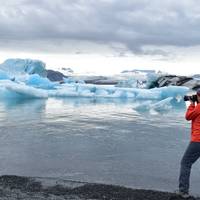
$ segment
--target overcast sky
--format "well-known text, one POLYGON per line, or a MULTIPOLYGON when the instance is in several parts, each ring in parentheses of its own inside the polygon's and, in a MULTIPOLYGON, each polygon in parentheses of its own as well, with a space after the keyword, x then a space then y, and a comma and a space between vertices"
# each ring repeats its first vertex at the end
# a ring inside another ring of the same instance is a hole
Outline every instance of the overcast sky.
POLYGON ((41 59, 50 67, 74 67, 75 70, 100 72, 102 71, 117 72, 124 69, 128 69, 141 68, 141 69, 152 68, 178 73, 200 73, 200 67, 198 67, 200 60, 200 4, 198 0, 183 0, 179 1, 169 0, 162 1, 158 0, 5 0, 0 0, 0 60, 2 63, 5 58, 15 57, 41 59))

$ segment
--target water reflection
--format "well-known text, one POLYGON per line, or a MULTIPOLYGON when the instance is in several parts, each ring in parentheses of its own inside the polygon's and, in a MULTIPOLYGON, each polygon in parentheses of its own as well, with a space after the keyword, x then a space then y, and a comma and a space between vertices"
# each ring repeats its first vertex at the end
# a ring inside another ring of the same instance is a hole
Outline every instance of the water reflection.
POLYGON ((24 120, 25 124, 26 123, 31 120, 35 123, 41 118, 40 122, 51 122, 56 121, 61 123, 63 122, 70 123, 75 123, 79 122, 80 125, 85 123, 90 124, 96 120, 96 126, 98 122, 101 123, 102 119, 106 118, 118 121, 123 119, 127 121, 141 123, 141 124, 148 123, 155 126, 169 126, 177 124, 183 124, 186 122, 184 120, 185 104, 182 100, 178 102, 174 100, 170 101, 170 105, 165 106, 155 101, 138 101, 127 99, 118 99, 100 98, 96 99, 86 98, 51 98, 47 99, 9 99, 6 101, 0 102, 0 120, 10 121, 10 123, 24 120), (165 119, 168 123, 164 123, 165 119))

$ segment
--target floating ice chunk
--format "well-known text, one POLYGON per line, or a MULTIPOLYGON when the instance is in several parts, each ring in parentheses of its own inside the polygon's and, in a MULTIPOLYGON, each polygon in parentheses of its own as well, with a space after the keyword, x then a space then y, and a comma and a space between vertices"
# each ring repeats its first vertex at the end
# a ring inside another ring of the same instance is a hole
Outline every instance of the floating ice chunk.
POLYGON ((174 108, 178 109, 181 108, 185 108, 186 105, 184 101, 182 99, 181 101, 178 99, 173 97, 169 97, 156 103, 152 104, 151 108, 158 112, 168 111, 174 108))
MULTIPOLYGON (((9 84, 6 82, 1 82, 0 86, 6 88, 11 92, 19 93, 21 97, 27 98, 27 95, 29 98, 34 97, 40 98, 55 97, 75 97, 104 98, 116 98, 125 99, 146 100, 150 100, 159 101, 171 97, 175 98, 179 95, 182 100, 182 96, 186 94, 189 89, 185 87, 172 86, 168 87, 149 89, 127 88, 119 88, 112 86, 99 85, 89 84, 73 83, 67 84, 68 83, 63 84, 53 83, 47 79, 35 74, 36 75, 26 75, 26 79, 25 83, 19 82, 14 82, 10 81, 9 84)), ((147 110, 149 108, 146 106, 147 110)))
POLYGON ((151 106, 153 103, 151 100, 144 100, 146 101, 142 100, 138 102, 137 102, 133 105, 133 109, 140 112, 144 112, 149 111, 151 106))
POLYGON ((161 98, 164 99, 168 97, 172 97, 183 96, 189 91, 189 88, 188 87, 180 86, 166 86, 168 87, 155 88, 150 90, 157 91, 158 93, 158 90, 161 94, 161 98))
POLYGON ((13 96, 13 92, 8 91, 5 87, 5 83, 9 83, 12 81, 8 80, 0 80, 0 99, 4 99, 2 100, 12 98, 16 96, 15 93, 13 96))
POLYGON ((54 82, 49 81, 49 79, 45 78, 43 78, 37 74, 33 74, 35 75, 30 75, 27 81, 26 82, 27 85, 33 86, 38 88, 47 89, 52 89, 57 85, 59 84, 54 82))
POLYGON ((117 83, 116 87, 135 88, 149 88, 155 80, 157 80, 158 77, 162 75, 161 74, 154 71, 139 71, 133 70, 135 71, 126 71, 121 74, 121 81, 119 78, 118 85, 117 83))
POLYGON ((133 78, 129 78, 128 80, 124 80, 120 81, 119 82, 116 86, 116 87, 131 88, 137 88, 138 86, 138 81, 137 80, 133 78))
POLYGON ((116 90, 112 95, 112 97, 119 98, 127 98, 127 92, 122 90, 116 90))
POLYGON ((149 73, 147 74, 147 78, 146 82, 147 82, 146 86, 147 88, 151 87, 151 85, 163 74, 157 73, 149 73))
POLYGON ((135 93, 132 91, 119 90, 121 89, 114 91, 110 96, 114 98, 125 98, 123 99, 127 98, 130 98, 135 99, 135 93))
POLYGON ((42 63, 44 62, 38 60, 24 59, 9 59, 0 65, 0 69, 6 72, 8 75, 13 76, 17 76, 23 74, 37 74, 41 76, 46 76, 45 63, 42 63))
POLYGON ((99 96, 100 97, 107 97, 109 94, 107 90, 103 89, 97 89, 95 93, 95 95, 99 96))
POLYGON ((127 98, 135 98, 135 94, 131 92, 127 92, 126 95, 127 98))
POLYGON ((173 99, 174 99, 173 97, 169 97, 165 99, 151 105, 150 108, 155 110, 159 112, 164 111, 171 110, 173 107, 172 102, 173 104, 173 99))
POLYGON ((0 80, 4 80, 9 79, 11 78, 7 75, 7 73, 1 70, 0 71, 0 80))
POLYGON ((174 108, 178 109, 183 108, 186 106, 183 100, 179 100, 173 97, 169 97, 167 98, 157 102, 148 101, 144 101, 139 104, 134 106, 133 109, 134 109, 141 112, 148 111, 164 112, 172 110, 174 108))
POLYGON ((26 84, 21 84, 12 82, 8 82, 4 84, 4 87, 9 91, 17 94, 21 96, 21 97, 28 98, 48 98, 48 94, 47 91, 46 91, 42 89, 38 89, 30 86, 24 85, 26 84))
POLYGON ((48 90, 48 96, 51 97, 79 97, 79 94, 74 90, 70 90, 69 88, 69 90, 65 88, 59 88, 61 89, 53 90, 48 90))
POLYGON ((136 97, 136 99, 145 99, 158 100, 162 98, 161 93, 161 91, 153 90, 143 89, 142 91, 141 89, 136 97))
POLYGON ((83 97, 93 97, 94 96, 94 92, 93 94, 89 89, 84 89, 78 92, 78 96, 83 97))
POLYGON ((182 87, 177 87, 173 88, 174 86, 163 88, 158 88, 149 90, 149 89, 126 88, 118 88, 110 86, 98 86, 91 84, 63 84, 57 88, 58 92, 49 92, 50 96, 54 96, 57 94, 62 96, 66 96, 89 97, 94 97, 115 98, 131 98, 141 100, 161 100, 166 98, 169 97, 183 96, 188 90, 188 88, 182 87))
POLYGON ((169 86, 165 87, 149 89, 140 90, 137 96, 135 97, 138 99, 156 99, 154 100, 164 99, 168 97, 172 97, 183 96, 189 91, 189 88, 181 86, 169 86))

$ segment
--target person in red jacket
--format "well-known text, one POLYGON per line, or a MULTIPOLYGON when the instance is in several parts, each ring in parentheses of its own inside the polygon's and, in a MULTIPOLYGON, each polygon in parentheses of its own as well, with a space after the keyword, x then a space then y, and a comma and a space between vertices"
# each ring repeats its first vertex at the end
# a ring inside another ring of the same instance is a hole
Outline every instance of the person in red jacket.
POLYGON ((191 121, 191 140, 187 148, 181 161, 181 166, 179 180, 179 194, 186 198, 190 197, 189 196, 189 189, 190 175, 192 166, 197 160, 200 156, 200 89, 198 89, 197 92, 197 103, 190 101, 191 103, 186 112, 185 116, 186 120, 191 121))

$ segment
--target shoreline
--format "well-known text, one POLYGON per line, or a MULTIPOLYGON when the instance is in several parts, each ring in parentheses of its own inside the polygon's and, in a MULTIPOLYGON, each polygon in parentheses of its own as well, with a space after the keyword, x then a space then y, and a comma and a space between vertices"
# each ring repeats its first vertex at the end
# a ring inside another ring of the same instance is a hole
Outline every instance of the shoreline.
MULTIPOLYGON (((160 191, 140 189, 127 188, 122 186, 91 183, 80 182, 69 180, 64 180, 53 178, 26 177, 21 176, 5 175, 0 177, 0 200, 14 200, 18 199, 25 200, 71 200, 84 200, 88 199, 93 200, 179 200, 184 199, 172 193, 160 191)), ((200 198, 196 198, 197 199, 200 200, 200 198)), ((195 198, 191 198, 191 200, 195 198)))

